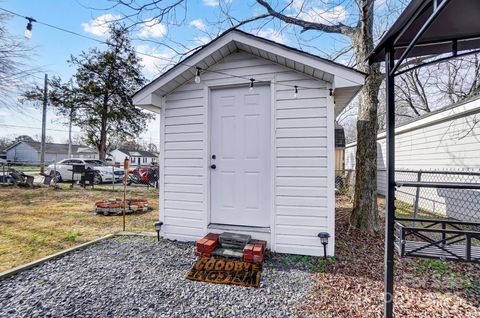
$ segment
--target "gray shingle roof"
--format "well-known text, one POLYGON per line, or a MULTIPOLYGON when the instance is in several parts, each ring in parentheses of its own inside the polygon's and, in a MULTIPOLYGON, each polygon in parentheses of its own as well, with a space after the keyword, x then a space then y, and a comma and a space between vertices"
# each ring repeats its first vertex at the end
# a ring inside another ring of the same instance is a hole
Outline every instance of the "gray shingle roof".
POLYGON ((145 157, 157 157, 156 155, 148 151, 140 150, 130 150, 123 148, 117 149, 129 156, 134 157, 140 157, 138 156, 145 157))
MULTIPOLYGON (((54 154, 68 154, 68 144, 52 143, 46 143, 46 148, 44 152, 54 154)), ((93 154, 97 152, 90 147, 85 145, 72 145, 72 154, 93 154)), ((41 144, 40 142, 36 142, 20 141, 30 146, 39 152, 40 150, 41 144)), ((14 147, 19 143, 17 143, 4 150, 6 150, 14 147)))

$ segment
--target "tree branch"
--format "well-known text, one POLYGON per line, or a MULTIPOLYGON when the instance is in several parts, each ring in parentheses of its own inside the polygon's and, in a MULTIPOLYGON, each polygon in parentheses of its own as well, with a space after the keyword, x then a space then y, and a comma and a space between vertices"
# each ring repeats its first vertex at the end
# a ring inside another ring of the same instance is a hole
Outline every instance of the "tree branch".
POLYGON ((317 30, 329 33, 333 33, 342 34, 350 37, 357 32, 357 28, 338 23, 334 25, 329 25, 321 23, 313 22, 300 19, 283 14, 281 12, 274 10, 270 4, 266 1, 262 0, 255 0, 266 9, 269 15, 274 17, 286 23, 296 25, 302 27, 302 32, 310 30, 317 30))

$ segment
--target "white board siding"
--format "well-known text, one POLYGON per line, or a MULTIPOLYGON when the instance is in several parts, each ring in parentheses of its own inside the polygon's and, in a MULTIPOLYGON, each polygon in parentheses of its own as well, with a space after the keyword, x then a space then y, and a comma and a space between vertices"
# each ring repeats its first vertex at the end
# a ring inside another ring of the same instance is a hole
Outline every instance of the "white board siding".
MULTIPOLYGON (((450 171, 467 170, 480 171, 480 125, 476 124, 479 118, 480 108, 480 99, 476 99, 466 103, 453 107, 406 125, 396 128, 395 157, 396 169, 421 170, 445 170, 450 171)), ((444 215, 448 214, 464 220, 473 221, 465 216, 455 214, 460 212, 451 209, 447 212, 448 194, 438 192, 434 189, 421 189, 419 207, 444 215)), ((382 195, 386 195, 386 140, 383 133, 378 135, 377 144, 377 172, 378 192, 382 195)), ((345 150, 345 169, 355 169, 355 160, 356 144, 349 144, 345 150)), ((397 198, 410 204, 414 204, 416 189, 412 188, 402 188, 397 191, 397 198)), ((412 173, 397 173, 397 179, 416 180, 417 175, 412 173)), ((446 176, 441 176, 442 180, 438 180, 439 175, 434 175, 432 181, 456 181, 446 176)), ((428 175, 424 175, 421 180, 428 181, 428 175)))
POLYGON ((334 210, 328 203, 328 175, 328 121, 334 118, 328 118, 327 105, 328 92, 327 83, 319 81, 309 80, 307 76, 302 75, 301 83, 297 84, 300 79, 296 77, 290 78, 286 73, 276 77, 279 84, 285 83, 291 85, 292 82, 302 87, 306 86, 311 89, 299 89, 298 98, 293 98, 292 89, 277 84, 276 105, 276 217, 275 245, 278 252, 318 255, 322 253, 317 235, 320 231, 327 231, 333 235, 333 229, 329 228, 329 218, 334 219, 334 210))
POLYGON ((274 165, 272 171, 274 175, 273 184, 275 185, 273 197, 274 207, 269 243, 273 242, 273 249, 280 252, 315 255, 322 255, 323 251, 319 243, 317 235, 320 231, 327 231, 333 235, 334 206, 329 203, 329 192, 333 195, 334 189, 329 184, 328 162, 333 153, 329 153, 328 138, 333 138, 333 107, 331 116, 327 110, 327 104, 331 107, 328 96, 330 84, 243 52, 230 55, 202 73, 202 82, 196 85, 192 80, 165 97, 163 149, 164 179, 163 206, 160 210, 164 215, 164 235, 169 238, 184 240, 197 239, 208 232, 209 217, 208 206, 209 188, 208 179, 209 148, 208 131, 208 91, 203 88, 231 83, 235 84, 232 79, 214 71, 226 72, 240 76, 253 77, 259 81, 275 79, 275 84, 270 85, 274 91, 272 95, 274 108, 272 112, 274 129, 273 146, 274 165), (294 85, 299 85, 298 98, 293 98, 293 88, 281 84, 294 85))
POLYGON ((160 210, 165 225, 163 230, 166 237, 173 239, 190 240, 195 239, 204 234, 204 226, 206 203, 204 199, 206 189, 203 154, 205 148, 204 131, 205 127, 204 100, 204 94, 202 88, 187 84, 165 97, 164 124, 164 132, 162 149, 164 156, 163 181, 163 206, 160 210))

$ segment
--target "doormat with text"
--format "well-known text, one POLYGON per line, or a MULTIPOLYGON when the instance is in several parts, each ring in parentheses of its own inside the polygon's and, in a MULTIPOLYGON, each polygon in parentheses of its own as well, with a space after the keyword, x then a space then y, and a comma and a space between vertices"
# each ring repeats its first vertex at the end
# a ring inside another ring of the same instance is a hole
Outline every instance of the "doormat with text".
POLYGON ((205 282, 221 284, 230 284, 243 286, 256 287, 258 288, 260 281, 262 266, 258 264, 219 258, 221 259, 211 258, 202 258, 195 262, 193 268, 188 273, 186 277, 189 280, 205 282))

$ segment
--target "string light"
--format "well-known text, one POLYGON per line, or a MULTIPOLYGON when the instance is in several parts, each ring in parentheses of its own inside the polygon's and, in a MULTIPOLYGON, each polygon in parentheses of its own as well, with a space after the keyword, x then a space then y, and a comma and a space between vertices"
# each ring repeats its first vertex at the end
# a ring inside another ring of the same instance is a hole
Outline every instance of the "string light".
POLYGON ((296 85, 294 85, 294 93, 293 97, 296 98, 298 97, 298 86, 296 85))
POLYGON ((200 67, 196 67, 196 70, 195 83, 200 84, 201 80, 200 75, 201 69, 200 67))
POLYGON ((32 30, 33 26, 32 22, 36 22, 36 20, 30 17, 25 17, 28 21, 24 34, 25 38, 30 39, 31 39, 32 35, 32 30))
MULTIPOLYGON (((24 36, 29 40, 32 36, 33 22, 67 33, 80 37, 92 40, 93 41, 107 45, 111 45, 113 44, 85 35, 60 27, 43 22, 35 19, 31 17, 24 16, 18 13, 0 7, 0 10, 26 19, 28 20, 24 36)), ((205 72, 210 72, 219 74, 224 75, 230 77, 241 78, 246 80, 250 80, 250 86, 249 88, 250 92, 253 92, 255 79, 243 76, 225 73, 225 72, 214 70, 205 70, 199 67, 187 64, 185 61, 178 61, 160 56, 150 54, 138 51, 135 51, 137 54, 174 63, 177 65, 183 65, 191 67, 195 67, 195 83, 201 83, 200 73, 205 72)), ((302 87, 295 85, 280 83, 273 81, 271 82, 281 86, 290 87, 294 87, 294 96, 298 94, 298 88, 302 88, 302 87)))

